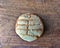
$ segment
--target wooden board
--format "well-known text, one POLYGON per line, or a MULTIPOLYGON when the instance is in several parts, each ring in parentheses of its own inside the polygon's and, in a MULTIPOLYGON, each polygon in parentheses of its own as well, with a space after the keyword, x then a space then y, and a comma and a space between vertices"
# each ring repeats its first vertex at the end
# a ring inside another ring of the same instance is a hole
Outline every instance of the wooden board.
POLYGON ((0 48, 60 48, 60 0, 0 0, 0 48), (43 36, 37 40, 33 42, 28 43, 30 42, 27 42, 24 41, 20 38, 19 37, 16 33, 15 30, 15 25, 16 21, 19 16, 20 15, 24 13, 28 13, 27 12, 31 13, 35 13, 39 15, 42 19, 44 23, 45 29, 43 36))

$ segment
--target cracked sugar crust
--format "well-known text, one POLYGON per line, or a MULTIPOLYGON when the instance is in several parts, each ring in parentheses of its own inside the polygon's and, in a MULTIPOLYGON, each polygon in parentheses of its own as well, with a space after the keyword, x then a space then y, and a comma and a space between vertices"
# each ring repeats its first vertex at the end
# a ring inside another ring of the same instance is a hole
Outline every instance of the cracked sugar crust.
POLYGON ((43 24, 40 18, 36 15, 28 13, 24 14, 23 14, 20 16, 19 17, 17 20, 16 25, 16 29, 15 29, 17 34, 24 40, 30 42, 35 40, 41 36, 43 32, 43 24))

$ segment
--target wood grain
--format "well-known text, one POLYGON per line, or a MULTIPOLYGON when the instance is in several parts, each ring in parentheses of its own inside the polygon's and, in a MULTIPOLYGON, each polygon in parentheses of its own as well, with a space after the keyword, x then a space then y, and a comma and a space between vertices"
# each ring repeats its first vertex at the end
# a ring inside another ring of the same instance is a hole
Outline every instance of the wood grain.
POLYGON ((60 0, 0 0, 0 48, 60 48, 60 0), (44 23, 45 29, 44 33, 42 37, 35 41, 30 43, 26 42, 19 38, 19 37, 15 32, 15 25, 16 21, 19 16, 20 15, 24 13, 28 13, 27 12, 31 13, 35 13, 39 15, 42 19, 44 23))

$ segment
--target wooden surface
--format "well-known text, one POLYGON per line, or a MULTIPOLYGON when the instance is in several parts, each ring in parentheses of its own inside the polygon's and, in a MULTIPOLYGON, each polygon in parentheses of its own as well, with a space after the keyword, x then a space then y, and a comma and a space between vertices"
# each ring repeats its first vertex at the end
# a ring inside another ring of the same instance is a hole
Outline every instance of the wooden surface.
POLYGON ((60 48, 60 0, 0 0, 0 48, 60 48), (19 39, 19 37, 15 32, 15 25, 16 21, 19 16, 20 15, 24 13, 28 13, 27 12, 31 13, 35 13, 39 15, 42 19, 44 23, 45 27, 45 30, 43 36, 37 40, 33 42, 31 42, 31 43, 23 41, 20 37, 19 39))

